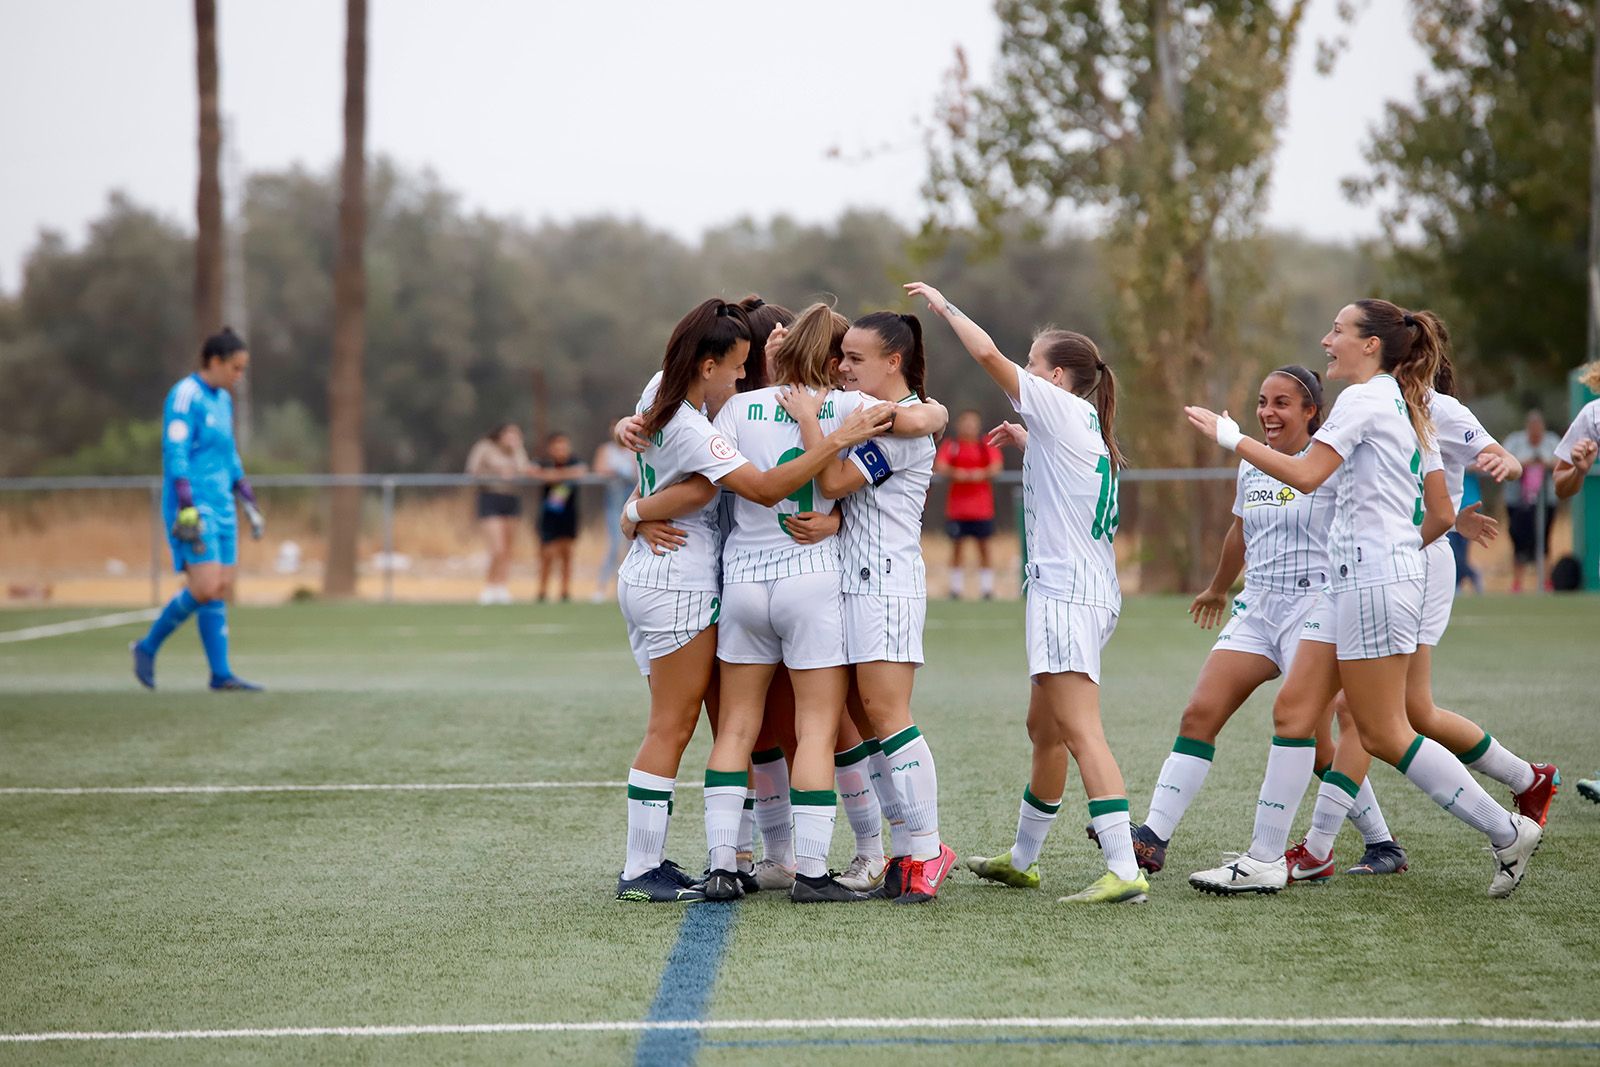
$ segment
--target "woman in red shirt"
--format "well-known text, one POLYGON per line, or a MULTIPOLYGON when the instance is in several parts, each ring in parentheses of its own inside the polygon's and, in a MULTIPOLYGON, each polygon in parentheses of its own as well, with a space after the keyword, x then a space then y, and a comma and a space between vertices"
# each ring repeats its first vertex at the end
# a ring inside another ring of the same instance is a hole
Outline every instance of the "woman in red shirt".
POLYGON ((989 552, 989 541, 993 534, 995 513, 992 481, 1003 468, 1003 454, 981 437, 981 413, 970 408, 957 416, 955 437, 944 442, 936 456, 935 473, 951 480, 946 510, 948 535, 952 541, 952 558, 950 572, 950 598, 960 600, 965 588, 965 575, 962 563, 962 541, 970 539, 976 542, 979 565, 979 588, 984 600, 993 598, 994 579, 989 552))

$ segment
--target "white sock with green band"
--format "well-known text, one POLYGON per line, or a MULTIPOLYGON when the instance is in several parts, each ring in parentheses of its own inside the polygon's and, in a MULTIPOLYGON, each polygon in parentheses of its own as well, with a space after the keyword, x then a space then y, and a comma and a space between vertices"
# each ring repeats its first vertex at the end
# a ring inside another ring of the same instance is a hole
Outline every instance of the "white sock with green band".
POLYGON ((1355 800, 1348 817, 1362 835, 1365 844, 1370 845, 1392 841, 1392 836, 1370 783, 1370 778, 1364 777, 1358 789, 1355 800))
POLYGON ((911 855, 911 838, 900 797, 894 785, 891 769, 881 750, 881 746, 877 739, 868 739, 872 749, 869 763, 870 769, 870 779, 884 817, 888 820, 890 833, 888 855, 904 857, 911 855))
POLYGON ((1025 787, 1020 809, 1015 842, 1011 850, 1011 864, 1018 871, 1024 871, 1037 861, 1051 826, 1059 813, 1062 800, 1042 801, 1033 794, 1030 787, 1025 787))
POLYGON ((1131 841, 1131 828, 1128 800, 1123 796, 1090 800, 1088 806, 1092 826, 1098 839, 1108 869, 1119 878, 1130 881, 1138 876, 1138 868, 1131 841))
POLYGON ((794 822, 794 836, 797 873, 809 877, 822 877, 828 873, 827 858, 836 819, 837 796, 834 790, 803 790, 791 789, 790 798, 794 822))
POLYGON ((941 849, 939 833, 936 769, 930 748, 917 726, 912 725, 882 740, 881 750, 891 773, 891 780, 910 838, 911 855, 915 860, 936 859, 941 849))
POLYGON ((838 795, 854 832, 856 855, 871 858, 883 858, 882 828, 883 818, 879 802, 870 780, 871 743, 864 741, 848 750, 834 754, 835 778, 838 795))
POLYGON ((1169 841, 1190 804, 1198 794, 1210 770, 1215 752, 1213 745, 1179 735, 1163 765, 1151 799, 1145 824, 1160 840, 1169 841))
POLYGON ((1311 821, 1311 828, 1306 837, 1306 849, 1314 857, 1321 859, 1329 857, 1337 835, 1355 803, 1360 787, 1345 775, 1335 770, 1329 770, 1325 774, 1317 795, 1311 821))
POLYGON ((1503 848, 1516 839, 1516 825, 1510 814, 1489 796, 1458 759, 1440 744, 1419 734, 1395 767, 1449 813, 1488 836, 1494 848, 1503 848))
POLYGON ((753 870, 754 829, 754 789, 747 789, 738 830, 737 853, 739 869, 747 873, 753 870))
POLYGON ((737 867, 737 849, 740 823, 743 815, 745 797, 749 787, 748 771, 727 772, 708 769, 705 774, 705 823, 708 848, 708 867, 712 870, 734 871, 737 867))
POLYGON ((788 869, 794 869, 794 853, 792 819, 789 801, 789 768, 780 747, 752 754, 752 787, 755 794, 754 819, 763 839, 763 858, 771 860, 788 869))
POLYGON ((1315 738, 1287 738, 1273 736, 1266 771, 1259 795, 1249 856, 1264 863, 1282 859, 1286 849, 1288 836, 1298 807, 1315 768, 1315 738))
POLYGON ((1510 787, 1514 793, 1520 793, 1530 788, 1534 783, 1535 775, 1531 765, 1505 748, 1486 731, 1483 738, 1477 746, 1459 756, 1461 762, 1472 769, 1510 787))
POLYGON ((626 793, 627 797, 628 827, 626 861, 622 874, 625 879, 635 878, 660 866, 663 860, 673 792, 675 784, 673 779, 630 768, 626 793))

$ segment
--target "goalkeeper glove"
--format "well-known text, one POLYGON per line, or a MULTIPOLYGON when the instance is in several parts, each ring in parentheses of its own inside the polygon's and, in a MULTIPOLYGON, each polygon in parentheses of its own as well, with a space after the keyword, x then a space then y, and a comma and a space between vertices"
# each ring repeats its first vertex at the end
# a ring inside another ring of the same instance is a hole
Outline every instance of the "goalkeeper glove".
POLYGON ((263 536, 265 524, 264 516, 254 502, 247 499, 242 501, 241 506, 250 527, 253 540, 260 540, 263 536))
POLYGON ((171 530, 172 536, 183 543, 197 544, 201 541, 202 529, 201 518, 197 508, 191 505, 182 508, 178 511, 171 530))

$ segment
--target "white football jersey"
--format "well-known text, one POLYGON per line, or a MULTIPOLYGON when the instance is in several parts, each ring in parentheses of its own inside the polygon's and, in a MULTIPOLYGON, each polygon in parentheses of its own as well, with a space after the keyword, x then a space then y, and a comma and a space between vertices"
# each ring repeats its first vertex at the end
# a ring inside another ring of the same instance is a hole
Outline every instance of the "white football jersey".
MULTIPOLYGON (((925 568, 921 550, 922 521, 937 449, 931 436, 912 438, 881 437, 857 448, 849 457, 867 478, 867 484, 844 499, 844 522, 840 536, 843 565, 843 588, 846 593, 904 597, 926 597, 925 568), (883 484, 874 486, 867 452, 876 451, 891 473, 883 484)), ((901 407, 920 405, 923 401, 914 393, 898 402, 901 407)))
POLYGON ((1343 458, 1344 473, 1338 487, 1336 512, 1329 536, 1330 584, 1334 592, 1424 578, 1420 527, 1424 518, 1422 482, 1426 470, 1438 467, 1438 453, 1430 448, 1427 458, 1412 426, 1399 384, 1386 372, 1362 384, 1350 385, 1339 395, 1326 422, 1313 437, 1332 448, 1343 458))
POLYGON ((1600 399, 1590 402, 1583 407, 1557 446, 1554 451, 1557 458, 1570 464, 1572 459, 1573 450, 1579 441, 1587 438, 1600 444, 1600 399))
MULTIPOLYGON (((801 574, 840 570, 839 541, 834 536, 812 545, 798 545, 787 531, 788 517, 802 512, 831 513, 835 503, 822 497, 810 481, 770 509, 740 497, 734 501, 734 524, 723 548, 722 574, 724 583, 765 581, 801 574)), ((716 419, 715 429, 761 469, 770 469, 805 454, 798 424, 783 409, 777 399, 781 385, 738 394, 726 403, 716 419)), ((833 431, 843 419, 863 405, 878 402, 859 392, 831 390, 817 418, 825 434, 833 431)))
POLYGON ((1469 408, 1456 398, 1430 390, 1428 395, 1431 416, 1434 422, 1436 441, 1453 510, 1459 512, 1464 492, 1464 476, 1466 467, 1472 464, 1483 450, 1496 442, 1469 408))
POLYGON ((1120 518, 1117 496, 1118 474, 1112 467, 1093 404, 1018 367, 1019 397, 1013 404, 1030 432, 1023 465, 1024 509, 1026 543, 1025 588, 1035 588, 1052 599, 1120 611, 1121 598, 1112 543, 1120 518))
MULTIPOLYGON (((749 461, 714 428, 701 411, 684 401, 665 427, 652 437, 648 449, 636 457, 640 478, 639 493, 644 497, 699 473, 715 483, 749 461)), ((719 592, 718 564, 722 540, 717 521, 717 498, 703 508, 672 521, 687 534, 685 546, 659 556, 644 541, 634 540, 620 570, 618 579, 636 587, 690 592, 719 592)), ((643 414, 655 399, 660 373, 649 382, 636 407, 636 414, 643 414)))
MULTIPOLYGON (((1342 466, 1316 491, 1305 494, 1242 460, 1239 466, 1233 514, 1242 519, 1245 544, 1245 585, 1252 589, 1296 595, 1312 595, 1327 587, 1329 579, 1328 537, 1335 510, 1339 483, 1345 470, 1342 466)), ((1304 456, 1311 446, 1309 442, 1297 455, 1304 456)))

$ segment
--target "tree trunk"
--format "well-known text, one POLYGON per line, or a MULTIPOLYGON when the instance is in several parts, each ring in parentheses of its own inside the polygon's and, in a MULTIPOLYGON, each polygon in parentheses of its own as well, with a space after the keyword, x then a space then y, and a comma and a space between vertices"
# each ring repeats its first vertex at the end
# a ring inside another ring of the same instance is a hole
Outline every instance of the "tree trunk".
POLYGON ((206 337, 216 332, 222 324, 223 282, 223 216, 220 165, 222 135, 219 108, 219 78, 216 42, 216 17, 215 0, 195 0, 195 18, 197 41, 197 75, 199 108, 198 131, 199 166, 196 202, 197 231, 195 254, 192 333, 194 354, 206 337))
MULTIPOLYGON (((363 376, 365 288, 363 253, 366 224, 365 161, 366 0, 347 0, 346 88, 344 108, 344 151, 342 167, 338 246, 335 274, 335 317, 332 358, 329 379, 329 457, 332 474, 356 475, 363 473, 363 376)), ((332 489, 328 559, 324 579, 324 594, 343 598, 355 594, 360 520, 361 491, 353 486, 332 489)))

